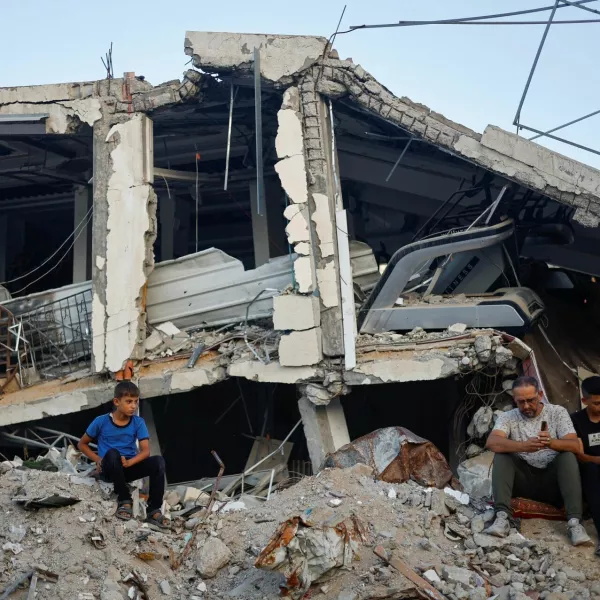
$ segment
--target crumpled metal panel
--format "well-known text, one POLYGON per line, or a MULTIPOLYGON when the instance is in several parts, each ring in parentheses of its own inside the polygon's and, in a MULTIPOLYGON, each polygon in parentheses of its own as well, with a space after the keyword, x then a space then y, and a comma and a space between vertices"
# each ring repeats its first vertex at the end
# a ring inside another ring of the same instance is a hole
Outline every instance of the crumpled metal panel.
POLYGON ((327 457, 323 466, 325 468, 348 468, 358 463, 366 464, 374 469, 379 479, 391 483, 401 483, 411 479, 424 486, 442 489, 451 481, 453 474, 443 454, 429 441, 402 427, 390 427, 377 430, 346 445, 327 457))
POLYGON ((281 572, 286 577, 285 595, 295 600, 302 598, 312 584, 319 581, 334 569, 350 569, 360 544, 368 541, 367 529, 354 514, 341 519, 332 511, 318 511, 314 513, 309 509, 302 515, 293 517, 282 523, 258 557, 254 567, 281 572))

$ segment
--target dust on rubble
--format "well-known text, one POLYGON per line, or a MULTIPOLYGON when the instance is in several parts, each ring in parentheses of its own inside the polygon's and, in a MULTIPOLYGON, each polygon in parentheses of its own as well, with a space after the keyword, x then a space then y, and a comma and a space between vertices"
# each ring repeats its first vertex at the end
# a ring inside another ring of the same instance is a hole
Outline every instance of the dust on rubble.
MULTIPOLYGON (((0 478, 0 594, 24 573, 35 568, 58 574, 58 581, 38 580, 36 598, 40 600, 114 600, 143 597, 133 579, 138 578, 152 600, 164 597, 186 600, 230 599, 261 600, 278 598, 285 579, 280 572, 255 569, 257 558, 285 521, 309 512, 329 512, 338 522, 349 516, 358 519, 365 530, 349 568, 335 567, 324 573, 303 597, 312 599, 357 600, 418 597, 413 583, 375 555, 375 546, 383 546, 389 555, 401 559, 450 600, 478 600, 498 594, 498 599, 521 600, 528 598, 563 600, 600 597, 599 573, 592 548, 571 549, 568 544, 564 523, 529 521, 523 527, 524 538, 514 530, 506 541, 482 533, 491 516, 484 505, 465 504, 464 494, 451 495, 442 490, 426 488, 411 481, 395 485, 374 480, 365 464, 347 469, 326 469, 316 476, 306 478, 287 490, 273 494, 267 503, 243 511, 214 513, 199 524, 197 543, 178 570, 171 570, 171 559, 180 555, 191 534, 190 523, 177 522, 174 531, 157 532, 138 521, 122 522, 113 517, 117 502, 95 482, 61 473, 11 469, 0 478), (13 497, 44 497, 54 495, 79 498, 73 506, 27 511, 13 502, 13 497)), ((26 585, 9 596, 24 600, 28 592, 26 585)), ((290 598, 298 597, 292 588, 290 598)))

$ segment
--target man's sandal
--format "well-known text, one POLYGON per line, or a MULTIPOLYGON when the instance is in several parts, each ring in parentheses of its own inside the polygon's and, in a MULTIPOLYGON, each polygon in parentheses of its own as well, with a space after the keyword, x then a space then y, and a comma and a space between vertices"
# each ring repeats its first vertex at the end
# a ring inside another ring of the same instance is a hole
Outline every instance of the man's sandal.
POLYGON ((116 513, 116 517, 122 520, 128 521, 133 519, 133 505, 131 501, 119 502, 116 513))
POLYGON ((162 529, 169 529, 171 525, 171 521, 163 515, 160 510, 156 510, 149 514, 148 515, 146 521, 151 525, 153 525, 162 529))

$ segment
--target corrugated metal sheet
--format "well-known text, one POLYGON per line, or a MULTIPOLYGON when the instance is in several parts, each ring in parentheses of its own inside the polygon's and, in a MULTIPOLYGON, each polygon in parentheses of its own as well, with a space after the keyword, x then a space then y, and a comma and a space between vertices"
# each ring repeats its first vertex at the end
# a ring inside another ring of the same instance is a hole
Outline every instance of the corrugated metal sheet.
MULTIPOLYGON (((148 322, 154 324, 170 321, 180 328, 209 325, 213 326, 236 322, 245 317, 246 308, 262 289, 282 290, 292 283, 292 260, 290 256, 279 257, 256 269, 245 271, 242 262, 217 249, 213 248, 175 260, 157 264, 149 279, 147 302, 148 322)), ((268 317, 272 312, 272 297, 278 293, 274 291, 265 293, 251 306, 249 318, 268 317)))
MULTIPOLYGON (((147 302, 148 322, 153 325, 170 321, 180 328, 224 325, 244 319, 248 304, 264 289, 282 290, 293 283, 293 260, 296 255, 277 257, 256 269, 246 271, 240 261, 220 250, 212 248, 179 259, 157 263, 148 281, 147 302)), ((87 281, 7 301, 2 304, 15 315, 28 313, 42 306, 91 290, 91 282, 87 281)), ((351 260, 353 269, 354 281, 367 290, 371 288, 379 277, 377 266, 372 250, 365 244, 351 241, 351 260)), ((270 316, 272 312, 272 298, 278 292, 268 291, 252 304, 249 314, 250 319, 270 316)), ((91 315, 91 299, 85 307, 91 315)), ((92 298, 88 292, 85 298, 92 298)))

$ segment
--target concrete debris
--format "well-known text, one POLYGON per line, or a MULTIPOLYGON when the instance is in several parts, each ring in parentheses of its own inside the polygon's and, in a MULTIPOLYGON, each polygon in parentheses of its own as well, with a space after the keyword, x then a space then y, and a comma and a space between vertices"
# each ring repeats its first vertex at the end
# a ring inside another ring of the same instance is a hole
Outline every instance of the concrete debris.
POLYGON ((474 498, 491 498, 492 492, 492 482, 491 482, 494 453, 487 451, 480 454, 460 463, 457 469, 459 480, 465 491, 474 498))
POLYGON ((494 417, 494 410, 487 406, 481 406, 476 412, 472 420, 467 429, 468 436, 472 438, 481 438, 487 435, 492 426, 494 417))
POLYGON ((391 483, 401 483, 411 479, 423 485, 430 487, 442 488, 452 480, 452 473, 446 459, 432 443, 401 427, 391 427, 378 430, 355 440, 327 457, 323 467, 348 468, 360 462, 374 468, 378 478, 391 483))
MULTIPOLYGON (((397 484, 374 479, 372 469, 360 464, 348 469, 327 469, 271 496, 270 500, 237 512, 203 514, 199 511, 173 517, 173 529, 155 532, 137 520, 122 524, 113 517, 117 504, 113 495, 106 499, 95 480, 92 486, 74 483, 76 478, 65 473, 13 468, 0 478, 0 591, 36 566, 59 574, 58 580, 39 582, 36 597, 41 600, 70 599, 123 600, 127 597, 144 600, 138 580, 151 598, 272 600, 277 597, 285 574, 290 596, 295 599, 311 580, 313 597, 335 600, 349 590, 360 600, 417 597, 394 564, 401 564, 449 599, 479 600, 497 595, 508 599, 543 598, 591 599, 600 595, 600 577, 592 551, 570 548, 562 523, 546 521, 523 521, 527 537, 513 529, 506 539, 488 536, 482 532, 494 517, 485 504, 472 499, 465 505, 442 489, 425 487, 412 480, 397 484), (69 507, 26 511, 12 502, 12 497, 33 495, 42 497, 57 493, 82 500, 69 507), (170 569, 170 555, 179 556, 191 534, 185 519, 198 528, 197 542, 176 572, 170 569), (385 547, 390 557, 387 563, 368 550, 378 543, 385 547), (106 547, 99 548, 90 543, 90 536, 101 531, 106 547), (327 505, 332 498, 343 500, 335 509, 327 505), (293 565, 297 566, 298 582, 292 577, 293 565), (452 532, 453 541, 444 536, 444 529, 452 532)), ((173 502, 197 497, 191 485, 177 487, 168 494, 173 502)))
POLYGON ((292 518, 283 523, 258 557, 255 566, 263 569, 280 571, 285 576, 288 595, 295 600, 301 599, 313 583, 317 583, 333 569, 342 569, 350 570, 360 544, 368 541, 366 528, 355 515, 350 515, 346 518, 338 518, 326 510, 320 511, 310 509, 301 515, 292 518))
POLYGON ((474 348, 478 359, 482 362, 487 362, 490 360, 492 348, 492 341, 491 337, 480 335, 475 338, 474 348))
POLYGON ((208 579, 215 577, 219 570, 226 566, 231 559, 232 554, 228 547, 218 538, 212 537, 203 545, 199 552, 196 564, 197 570, 201 577, 208 579))
POLYGON ((247 331, 243 326, 216 329, 218 330, 191 329, 187 331, 181 331, 171 323, 167 322, 157 326, 145 340, 145 359, 152 360, 177 356, 194 356, 194 365, 202 354, 211 350, 216 350, 220 355, 224 366, 230 359, 255 359, 254 355, 244 340, 244 333, 250 343, 259 343, 268 356, 276 356, 278 346, 279 334, 270 328, 263 327, 259 324, 248 325, 247 331))

